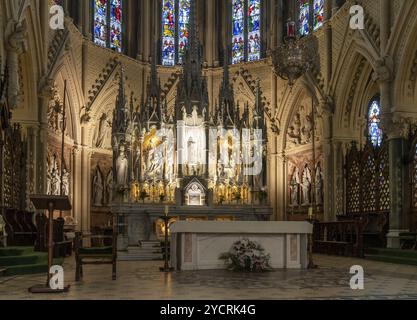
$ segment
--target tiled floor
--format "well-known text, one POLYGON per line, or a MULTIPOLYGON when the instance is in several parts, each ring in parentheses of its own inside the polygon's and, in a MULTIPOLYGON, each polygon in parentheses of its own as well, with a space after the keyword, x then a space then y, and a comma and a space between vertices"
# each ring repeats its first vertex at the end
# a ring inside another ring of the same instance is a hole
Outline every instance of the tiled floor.
POLYGON ((66 274, 66 284, 71 284, 70 293, 59 295, 30 295, 26 289, 36 284, 41 284, 45 282, 45 275, 23 276, 11 278, 0 278, 0 299, 49 299, 94 300, 98 299, 111 300, 177 300, 268 299, 417 299, 417 267, 390 264, 357 259, 323 256, 315 256, 315 262, 320 268, 312 270, 288 270, 277 271, 261 274, 246 274, 223 271, 213 271, 181 272, 169 274, 165 274, 158 271, 160 263, 150 262, 119 262, 118 267, 118 278, 115 282, 111 280, 111 265, 84 266, 84 280, 79 283, 74 283, 74 267, 73 258, 67 259, 64 266, 66 274), (361 265, 365 271, 365 290, 350 290, 349 280, 351 276, 348 271, 352 265, 361 265))

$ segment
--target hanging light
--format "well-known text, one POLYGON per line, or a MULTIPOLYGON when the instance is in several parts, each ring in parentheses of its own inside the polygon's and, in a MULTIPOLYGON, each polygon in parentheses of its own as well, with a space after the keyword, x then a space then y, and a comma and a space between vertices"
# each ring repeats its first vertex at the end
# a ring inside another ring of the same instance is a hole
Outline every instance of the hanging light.
POLYGON ((297 79, 298 79, 308 71, 312 63, 312 54, 311 50, 308 50, 306 43, 298 40, 296 34, 296 25, 294 21, 289 21, 287 24, 287 35, 285 38, 284 43, 275 50, 272 55, 273 64, 275 73, 284 80, 288 80, 291 87, 292 87, 297 79))

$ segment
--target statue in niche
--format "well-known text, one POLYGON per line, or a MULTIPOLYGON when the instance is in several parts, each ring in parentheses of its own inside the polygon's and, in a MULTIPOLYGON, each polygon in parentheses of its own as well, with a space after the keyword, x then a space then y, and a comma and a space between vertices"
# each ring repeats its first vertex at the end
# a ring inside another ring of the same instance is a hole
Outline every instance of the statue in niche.
POLYGON ((106 148, 107 146, 105 145, 108 137, 111 131, 111 123, 109 122, 107 114, 103 113, 102 117, 100 118, 99 127, 96 140, 95 146, 98 148, 106 148))
POLYGON ((93 179, 93 205, 96 206, 102 206, 103 202, 103 181, 101 173, 99 167, 97 167, 96 172, 93 179))
POLYGON ((162 173, 163 161, 163 145, 161 145, 161 146, 153 148, 149 150, 148 161, 148 175, 154 177, 161 174, 162 173))
POLYGON ((315 195, 316 199, 316 204, 319 205, 323 204, 323 178, 322 171, 320 165, 318 165, 316 169, 315 181, 316 185, 315 195))
POLYGON ((113 191, 113 171, 111 168, 106 178, 105 191, 105 203, 107 204, 111 204, 113 200, 112 189, 113 191))
POLYGON ((299 186, 300 182, 299 175, 299 171, 297 167, 296 169, 295 169, 290 182, 290 187, 291 205, 293 206, 297 206, 299 203, 299 186))
POLYGON ((195 141, 194 141, 192 137, 190 137, 187 147, 188 151, 188 163, 191 165, 195 165, 197 162, 197 145, 195 141))
POLYGON ((137 181, 138 180, 140 179, 139 174, 141 170, 141 151, 139 146, 137 146, 135 152, 133 161, 134 165, 135 166, 133 166, 137 181))
POLYGON ((63 170, 62 185, 63 188, 62 189, 63 195, 69 195, 69 183, 70 175, 68 171, 67 171, 65 167, 63 170))
POLYGON ((53 168, 51 174, 51 195, 60 195, 60 180, 58 170, 57 168, 53 168))
POLYGON ((229 145, 228 140, 224 139, 222 143, 221 144, 221 163, 225 166, 229 166, 229 145))
POLYGON ((301 142, 302 144, 306 144, 311 142, 312 136, 312 132, 313 128, 312 119, 311 115, 306 115, 301 133, 302 133, 301 142))
POLYGON ((303 173, 302 178, 302 184, 301 184, 303 199, 303 205, 307 205, 311 203, 310 197, 311 181, 311 174, 309 168, 306 166, 303 173))
POLYGON ((61 106, 59 99, 55 98, 49 102, 48 113, 48 128, 54 132, 58 132, 60 128, 59 126, 60 124, 60 120, 61 106))
POLYGON ((119 150, 119 155, 116 161, 116 171, 117 175, 116 178, 116 182, 118 186, 127 186, 128 180, 127 182, 128 176, 128 160, 125 153, 125 147, 122 145, 119 150))

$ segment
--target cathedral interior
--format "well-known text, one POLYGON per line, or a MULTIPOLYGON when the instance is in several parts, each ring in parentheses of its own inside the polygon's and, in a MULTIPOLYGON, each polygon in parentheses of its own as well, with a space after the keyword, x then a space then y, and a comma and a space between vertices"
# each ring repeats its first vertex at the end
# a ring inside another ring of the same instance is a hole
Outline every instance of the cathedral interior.
MULTIPOLYGON (((120 260, 141 260, 139 248, 162 243, 175 222, 310 222, 314 227, 310 247, 324 264, 344 264, 336 256, 409 264, 399 255, 388 256, 387 250, 406 251, 412 264, 417 265, 417 25, 417 0, 38 0, 0 0, 0 209, 0 251, 12 247, 33 247, 40 252, 48 250, 46 229, 51 224, 32 199, 33 195, 66 196, 71 204, 71 210, 54 211, 54 257, 68 258, 74 234, 118 235, 115 241, 120 260)), ((0 278, 13 270, 0 254, 0 278)), ((142 258, 163 259, 163 254, 144 252, 142 258)), ((7 297, 7 290, 0 289, 0 299, 7 297)))

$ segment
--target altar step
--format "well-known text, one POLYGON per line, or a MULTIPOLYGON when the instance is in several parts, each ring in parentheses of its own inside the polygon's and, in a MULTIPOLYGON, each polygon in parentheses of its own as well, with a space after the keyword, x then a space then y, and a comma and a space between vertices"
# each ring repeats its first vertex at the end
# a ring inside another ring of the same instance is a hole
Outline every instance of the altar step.
POLYGON ((127 251, 118 251, 118 260, 121 261, 163 261, 163 256, 161 244, 159 241, 145 241, 141 242, 140 246, 132 246, 128 247, 127 251))

